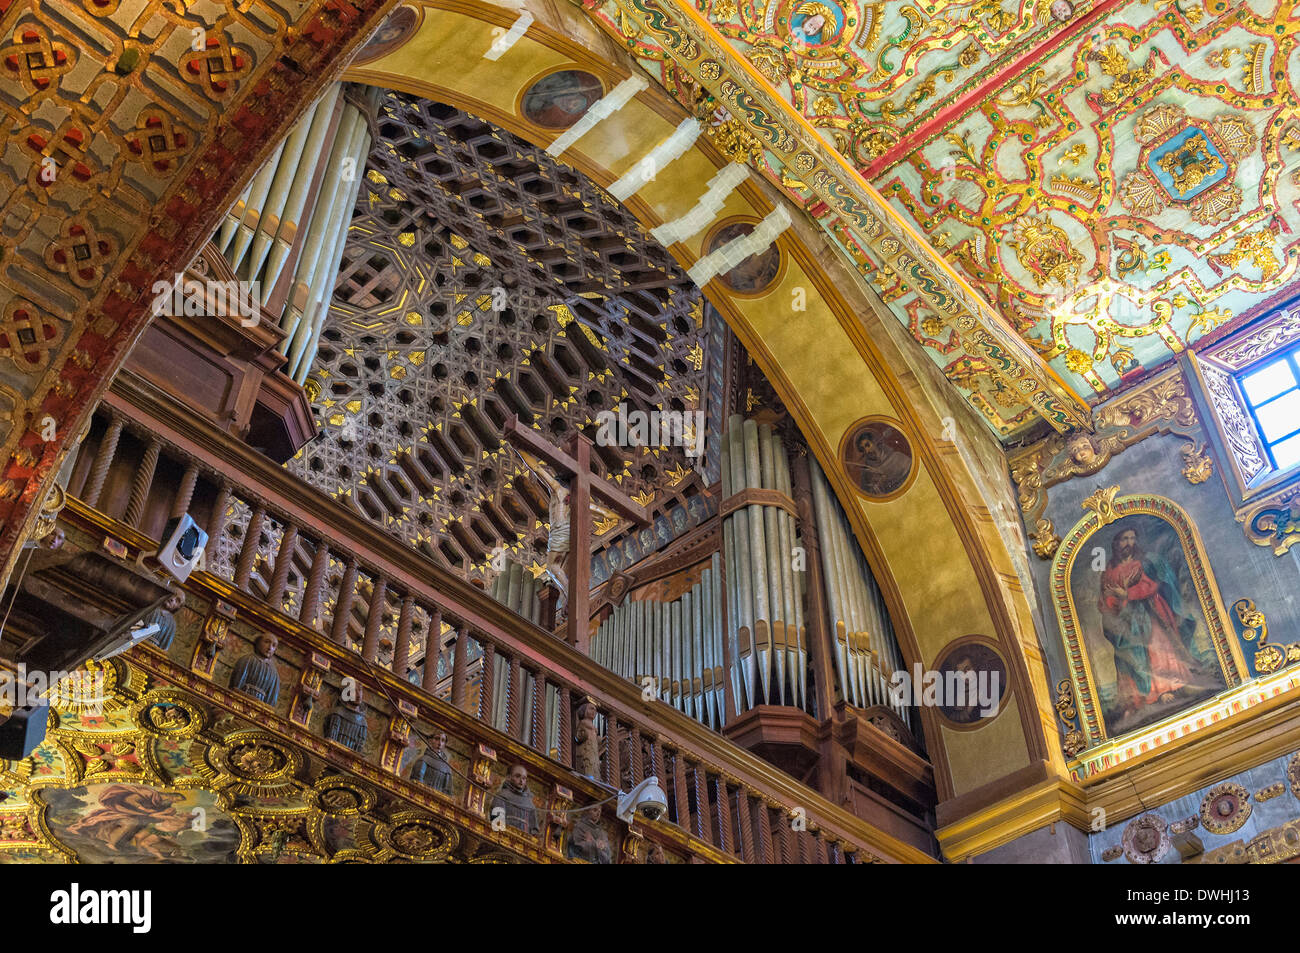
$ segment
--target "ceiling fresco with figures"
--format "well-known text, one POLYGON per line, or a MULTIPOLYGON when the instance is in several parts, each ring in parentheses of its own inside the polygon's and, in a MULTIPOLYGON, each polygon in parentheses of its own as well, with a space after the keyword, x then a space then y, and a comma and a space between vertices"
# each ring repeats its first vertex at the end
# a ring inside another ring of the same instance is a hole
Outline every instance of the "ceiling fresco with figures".
POLYGON ((800 170, 760 143, 765 124, 823 139, 886 201, 902 227, 914 229, 1073 392, 1095 403, 1266 300, 1293 278, 1300 247, 1300 193, 1293 177, 1300 148, 1294 89, 1296 19, 1292 3, 1100 2, 859 3, 852 0, 702 0, 664 27, 636 0, 585 4, 684 103, 709 119, 712 141, 732 157, 750 159, 813 216, 993 427, 1007 436, 1037 417, 1020 387, 960 338, 958 323, 879 252, 800 170), (754 91, 758 76, 785 105, 778 116, 755 95, 731 97, 745 109, 726 109, 699 87, 714 62, 691 63, 728 45, 720 82, 754 91))

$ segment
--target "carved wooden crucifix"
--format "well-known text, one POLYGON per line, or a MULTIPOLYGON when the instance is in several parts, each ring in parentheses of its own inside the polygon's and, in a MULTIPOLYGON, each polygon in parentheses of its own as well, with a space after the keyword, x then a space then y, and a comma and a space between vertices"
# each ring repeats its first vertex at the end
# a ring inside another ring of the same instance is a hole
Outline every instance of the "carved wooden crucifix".
POLYGON ((584 654, 588 651, 592 529, 591 506, 594 497, 615 512, 642 526, 650 524, 649 512, 609 482, 591 473, 591 440, 581 433, 575 433, 566 448, 559 448, 513 417, 505 423, 503 437, 513 445, 544 461, 569 478, 569 550, 565 567, 569 587, 565 640, 584 654))

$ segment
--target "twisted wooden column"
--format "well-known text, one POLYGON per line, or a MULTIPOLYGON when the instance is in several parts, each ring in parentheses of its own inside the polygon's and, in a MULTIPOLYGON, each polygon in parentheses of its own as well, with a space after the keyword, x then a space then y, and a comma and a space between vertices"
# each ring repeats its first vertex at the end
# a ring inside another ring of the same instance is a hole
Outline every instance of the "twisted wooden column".
POLYGON ((173 518, 179 518, 187 512, 193 496, 199 474, 199 468, 196 462, 190 460, 183 474, 170 515, 173 518))
POLYGON ((248 593, 255 558, 260 545, 261 528, 265 517, 265 508, 259 503, 254 508, 247 525, 236 568, 234 582, 237 588, 248 593))
POLYGON ((336 599, 331 631, 331 640, 339 645, 346 646, 348 642, 348 634, 352 607, 355 598, 358 569, 357 560, 349 556, 336 599))
POLYGON ((409 663, 409 656, 411 633, 414 621, 413 617, 414 599, 412 595, 408 594, 402 599, 392 665, 393 672, 405 682, 409 663))
POLYGON ((87 481, 81 495, 84 502, 91 507, 97 506, 108 473, 115 456, 123 426, 123 420, 114 412, 110 412, 109 422, 105 432, 101 438, 87 481))
POLYGON ((362 650, 363 657, 366 661, 373 662, 377 660, 379 636, 384 612, 388 582, 384 576, 377 576, 373 583, 371 597, 368 605, 366 622, 362 650))
POLYGON ((323 583, 328 570, 330 551, 328 544, 322 540, 316 547, 304 592, 303 600, 298 619, 304 624, 319 631, 321 620, 320 606, 323 583))
POLYGON ((266 601, 275 609, 280 610, 287 587, 295 547, 299 531, 295 525, 290 524, 285 527, 275 561, 273 577, 266 601))
POLYGON ((147 446, 136 473, 131 488, 128 502, 122 521, 133 527, 139 528, 139 524, 154 476, 161 449, 161 442, 153 438, 147 446))

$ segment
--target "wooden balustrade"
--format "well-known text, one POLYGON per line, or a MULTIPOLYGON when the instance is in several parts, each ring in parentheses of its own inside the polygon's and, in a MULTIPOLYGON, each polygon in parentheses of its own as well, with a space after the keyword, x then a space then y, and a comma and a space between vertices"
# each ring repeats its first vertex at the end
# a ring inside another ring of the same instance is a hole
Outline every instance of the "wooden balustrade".
MULTIPOLYGON (((440 699, 567 768, 571 767, 575 708, 587 697, 598 698, 603 733, 601 780, 615 789, 656 774, 669 797, 669 819, 693 836, 742 861, 798 860, 835 863, 863 852, 899 860, 924 858, 662 702, 643 700, 639 689, 509 610, 462 579, 442 569, 222 433, 182 433, 209 425, 169 415, 162 400, 140 409, 114 393, 111 417, 98 428, 101 439, 78 463, 68 489, 75 498, 83 489, 100 500, 104 514, 140 528, 158 505, 173 513, 182 497, 211 534, 206 571, 291 620, 325 636, 323 618, 333 606, 328 641, 352 653, 358 645, 364 661, 390 670, 414 696, 434 694, 440 683, 436 665, 445 645, 451 645, 450 679, 443 677, 440 699), (136 470, 123 508, 120 487, 106 479, 124 434, 133 432, 145 442, 147 466, 136 470), (498 658, 507 671, 504 724, 495 725, 498 658), (162 458, 183 474, 179 488, 153 486, 162 458), (815 834, 792 830, 793 808, 802 808, 819 829, 815 834), (410 645, 416 616, 427 620, 423 647, 410 645), (554 721, 548 722, 548 686, 555 689, 554 721), (392 631, 392 652, 379 652, 384 632, 392 631), (558 736, 554 752, 547 749, 549 738, 558 736), (365 599, 363 577, 371 582, 365 599)), ((285 638, 301 637, 301 629, 289 627, 285 638)))

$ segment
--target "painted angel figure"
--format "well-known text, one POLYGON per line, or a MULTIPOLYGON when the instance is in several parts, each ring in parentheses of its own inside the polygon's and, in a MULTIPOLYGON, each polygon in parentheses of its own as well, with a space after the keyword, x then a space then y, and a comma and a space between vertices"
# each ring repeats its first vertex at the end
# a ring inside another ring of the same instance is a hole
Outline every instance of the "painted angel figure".
MULTIPOLYGON (((549 498, 546 573, 559 592, 556 609, 557 615, 562 612, 567 604, 569 584, 565 565, 571 547, 570 500, 571 490, 568 481, 553 473, 536 457, 531 454, 515 449, 527 469, 546 488, 549 498)), ((615 514, 592 501, 591 510, 600 519, 607 520, 615 514)))

